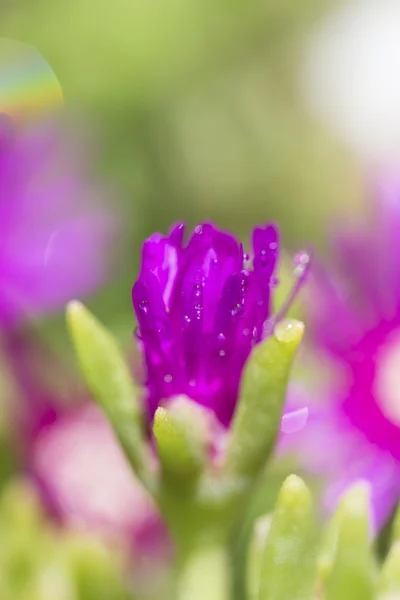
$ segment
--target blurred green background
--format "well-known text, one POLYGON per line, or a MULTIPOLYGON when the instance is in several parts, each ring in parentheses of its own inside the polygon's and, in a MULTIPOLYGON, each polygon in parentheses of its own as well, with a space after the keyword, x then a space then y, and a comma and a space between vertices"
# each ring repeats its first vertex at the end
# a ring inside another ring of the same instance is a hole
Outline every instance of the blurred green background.
MULTIPOLYGON (((118 200, 113 209, 121 216, 123 230, 115 258, 114 278, 88 301, 90 308, 129 345, 135 325, 131 303, 131 288, 138 270, 142 240, 155 230, 165 232, 174 221, 185 220, 190 226, 201 220, 212 220, 247 240, 254 223, 278 220, 286 249, 293 250, 313 243, 322 253, 329 229, 336 219, 360 213, 363 183, 358 160, 306 107, 299 90, 298 77, 303 45, 316 21, 335 5, 334 0, 7 0, 0 5, 0 36, 33 44, 52 66, 63 88, 67 107, 90 125, 97 139, 99 173, 118 189, 118 200)), ((43 327, 50 341, 72 360, 62 314, 49 319, 43 327)), ((271 500, 279 484, 269 479, 271 500)), ((255 501, 254 512, 261 512, 255 501)), ((6 459, 4 472, 10 467, 6 459)))
POLYGON ((118 254, 117 280, 93 299, 93 307, 108 324, 124 332, 128 318, 129 337, 133 329, 129 291, 137 269, 140 245, 144 237, 156 230, 165 231, 175 220, 185 220, 191 225, 200 220, 212 220, 248 239, 252 223, 278 219, 287 248, 309 243, 322 245, 331 222, 337 215, 356 211, 360 205, 360 174, 356 160, 305 107, 298 90, 297 79, 302 45, 314 23, 334 6, 333 0, 151 0, 34 0, 14 0, 1 7, 0 35, 33 44, 53 67, 61 83, 69 109, 84 115, 96 133, 101 158, 100 169, 119 190, 120 205, 114 208, 123 215, 125 230, 123 249, 118 254))

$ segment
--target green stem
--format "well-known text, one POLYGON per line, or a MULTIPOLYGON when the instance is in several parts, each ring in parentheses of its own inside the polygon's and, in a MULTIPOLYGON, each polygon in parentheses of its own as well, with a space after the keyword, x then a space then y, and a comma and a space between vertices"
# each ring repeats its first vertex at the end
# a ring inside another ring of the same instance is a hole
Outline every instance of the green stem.
POLYGON ((177 596, 178 600, 229 600, 230 596, 230 573, 229 560, 226 548, 214 545, 197 548, 184 560, 180 571, 178 585, 178 592, 177 596))

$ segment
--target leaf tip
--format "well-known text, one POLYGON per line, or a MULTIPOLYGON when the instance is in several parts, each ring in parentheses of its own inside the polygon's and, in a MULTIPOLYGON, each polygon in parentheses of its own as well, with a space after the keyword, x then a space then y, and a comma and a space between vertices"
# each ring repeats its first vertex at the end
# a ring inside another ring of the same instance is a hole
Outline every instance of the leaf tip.
POLYGON ((284 319, 277 324, 274 330, 274 334, 277 340, 282 343, 293 343, 298 344, 302 339, 304 332, 305 327, 303 322, 293 319, 284 319))
POLYGON ((355 517, 362 517, 369 511, 370 493, 370 484, 365 481, 360 481, 352 486, 343 497, 342 502, 342 506, 345 511, 355 517))
POLYGON ((287 477, 282 486, 280 494, 280 504, 288 508, 295 508, 300 504, 302 505, 311 503, 311 494, 305 482, 298 476, 294 474, 292 474, 287 477))

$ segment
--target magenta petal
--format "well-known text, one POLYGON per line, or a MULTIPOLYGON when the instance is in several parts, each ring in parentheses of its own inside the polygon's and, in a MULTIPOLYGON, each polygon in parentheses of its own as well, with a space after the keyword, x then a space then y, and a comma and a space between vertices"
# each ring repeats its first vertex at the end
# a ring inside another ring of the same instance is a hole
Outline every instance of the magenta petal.
POLYGON ((132 298, 139 325, 139 330, 138 334, 144 349, 147 371, 148 398, 150 415, 154 415, 159 400, 169 394, 166 388, 174 363, 170 352, 169 339, 169 322, 162 296, 161 288, 155 275, 150 272, 145 271, 134 285, 132 292, 132 298))
POLYGON ((143 244, 142 257, 142 268, 151 272, 158 278, 163 295, 165 305, 168 306, 176 275, 177 274, 182 253, 181 248, 181 239, 183 236, 183 226, 179 225, 171 232, 169 237, 165 238, 161 234, 155 233, 143 244))
POLYGON ((278 230, 272 225, 256 228, 253 235, 253 269, 243 270, 245 257, 242 244, 232 236, 207 223, 196 227, 186 247, 182 246, 183 228, 177 225, 166 238, 157 233, 144 243, 142 270, 133 290, 133 303, 139 324, 141 344, 145 355, 148 374, 147 384, 151 415, 160 402, 177 394, 185 394, 200 404, 210 408, 224 426, 228 426, 234 413, 242 370, 253 345, 263 338, 265 321, 270 317, 271 282, 278 257, 278 230))

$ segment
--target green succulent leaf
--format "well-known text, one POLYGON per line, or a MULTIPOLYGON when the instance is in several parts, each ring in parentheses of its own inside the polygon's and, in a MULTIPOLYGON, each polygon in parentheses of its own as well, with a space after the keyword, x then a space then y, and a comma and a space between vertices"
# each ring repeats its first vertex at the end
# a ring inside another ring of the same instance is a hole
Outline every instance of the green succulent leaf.
POLYGON ((268 534, 271 525, 272 517, 268 515, 257 518, 254 526, 253 535, 250 543, 247 560, 247 588, 249 600, 258 600, 263 562, 263 558, 268 534))
POLYGON ((182 396, 177 398, 170 403, 168 408, 159 407, 155 414, 153 431, 157 446, 159 458, 166 474, 181 478, 191 478, 199 474, 206 461, 207 455, 208 432, 207 417, 204 410, 186 397, 182 396))
POLYGON ((380 573, 378 586, 379 592, 378 596, 380 600, 393 600, 396 598, 400 598, 400 541, 396 541, 391 548, 380 573))
POLYGON ((241 478, 253 480, 261 470, 274 447, 279 428, 290 370, 295 354, 303 334, 304 326, 301 322, 293 320, 285 320, 277 325, 273 334, 254 348, 245 366, 241 381, 238 405, 236 413, 234 417, 227 456, 227 467, 229 472, 241 478))
POLYGON ((304 482, 298 476, 290 475, 285 481, 281 488, 265 545, 260 578, 260 586, 258 600, 307 600, 312 597, 315 582, 318 539, 317 529, 314 515, 315 510, 310 492, 304 482))
POLYGON ((376 567, 369 541, 369 490, 365 484, 356 484, 343 498, 338 508, 335 518, 337 525, 337 533, 335 555, 331 569, 326 581, 326 600, 371 600, 375 597, 376 575, 376 567))
POLYGON ((67 310, 67 321, 77 357, 88 388, 108 418, 132 466, 141 480, 150 487, 143 423, 142 407, 140 401, 140 392, 133 382, 122 352, 113 336, 81 303, 74 301, 69 304, 67 310))

